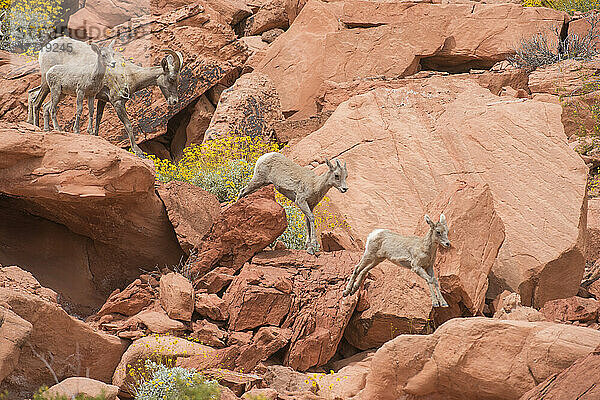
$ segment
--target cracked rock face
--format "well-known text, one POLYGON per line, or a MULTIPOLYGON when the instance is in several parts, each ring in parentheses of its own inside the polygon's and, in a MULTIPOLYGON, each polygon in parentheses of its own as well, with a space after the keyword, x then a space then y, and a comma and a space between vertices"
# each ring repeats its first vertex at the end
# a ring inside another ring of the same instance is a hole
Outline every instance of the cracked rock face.
POLYGON ((402 335, 388 342, 375 353, 370 366, 371 372, 367 377, 365 387, 355 398, 361 400, 373 399, 388 400, 403 398, 408 395, 415 399, 516 399, 548 377, 565 369, 578 359, 592 353, 600 343, 600 332, 590 329, 553 323, 497 320, 480 317, 451 319, 430 336, 402 335))
POLYGON ((280 95, 284 114, 296 112, 295 118, 304 118, 314 114, 316 110, 315 99, 322 84, 327 81, 342 82, 360 77, 393 76, 407 76, 416 73, 420 68, 447 71, 467 71, 471 68, 486 68, 510 54, 517 38, 531 36, 539 32, 549 32, 554 27, 562 28, 567 14, 553 10, 538 8, 525 8, 517 4, 434 4, 403 2, 375 2, 361 1, 327 2, 312 0, 307 3, 283 37, 268 48, 261 60, 254 66, 256 71, 269 75, 273 80, 280 95))
POLYGON ((415 81, 398 89, 381 88, 351 98, 340 105, 322 128, 311 134, 292 147, 290 154, 300 165, 323 163, 323 157, 339 157, 347 162, 349 191, 343 194, 330 190, 331 205, 342 211, 355 236, 363 240, 374 228, 388 228, 410 236, 434 199, 453 182, 466 179, 489 186, 495 211, 504 224, 505 238, 490 277, 490 291, 494 295, 506 289, 520 294, 524 305, 542 306, 547 300, 576 294, 584 269, 583 249, 586 207, 585 194, 587 168, 578 155, 568 147, 561 122, 561 107, 555 104, 499 98, 474 82, 446 77, 434 77, 415 81))
POLYGON ((318 258, 310 255, 303 251, 289 250, 259 253, 241 270, 225 293, 224 299, 228 304, 230 330, 243 330, 265 325, 272 325, 291 329, 292 333, 290 344, 284 358, 284 364, 298 370, 304 371, 313 366, 320 366, 328 362, 335 353, 356 304, 358 295, 343 297, 346 280, 360 258, 360 254, 343 251, 321 254, 318 258))
POLYGON ((129 283, 139 275, 140 267, 177 264, 183 254, 162 202, 155 192, 153 164, 115 147, 101 138, 87 135, 42 134, 14 125, 4 125, 0 130, 0 257, 0 263, 26 266, 43 284, 57 291, 80 313, 89 314, 90 309, 102 304, 110 292, 129 283))

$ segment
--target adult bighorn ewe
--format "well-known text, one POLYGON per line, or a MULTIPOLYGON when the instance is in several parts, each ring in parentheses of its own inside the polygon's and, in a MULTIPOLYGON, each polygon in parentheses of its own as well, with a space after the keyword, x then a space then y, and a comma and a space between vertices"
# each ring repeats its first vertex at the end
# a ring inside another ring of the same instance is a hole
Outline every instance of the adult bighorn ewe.
POLYGON ((342 165, 339 160, 330 161, 325 159, 327 165, 329 169, 326 173, 319 176, 309 169, 298 165, 281 154, 276 152, 270 152, 259 157, 254 168, 254 175, 246 187, 241 190, 238 196, 238 200, 243 197, 252 193, 260 188, 272 183, 278 191, 297 205, 305 216, 308 234, 306 244, 308 253, 313 254, 318 246, 314 221, 313 209, 323 198, 330 188, 334 187, 344 194, 348 189, 346 182, 347 174, 346 162, 342 165))
MULTIPOLYGON (((159 66, 141 67, 118 56, 116 68, 106 71, 103 87, 96 96, 98 100, 94 134, 98 135, 101 120, 106 103, 111 103, 117 115, 126 129, 132 149, 140 156, 142 152, 136 143, 131 124, 127 115, 125 105, 134 93, 147 87, 158 86, 169 105, 176 105, 179 100, 177 88, 179 83, 179 77, 183 64, 183 57, 181 52, 165 49, 166 55, 161 61, 159 66)), ((61 64, 78 65, 90 63, 96 56, 89 44, 66 37, 61 37, 50 42, 69 50, 65 51, 55 51, 40 53, 39 61, 42 77, 41 86, 30 90, 30 100, 28 122, 39 126, 39 111, 50 89, 45 81, 45 74, 52 66, 61 64)))
POLYGON ((102 87, 105 74, 108 66, 112 68, 115 66, 113 44, 112 42, 109 46, 101 49, 95 44, 91 44, 91 48, 98 55, 94 64, 76 66, 70 65, 56 65, 50 68, 46 73, 45 79, 50 89, 51 95, 51 101, 44 107, 44 129, 49 131, 49 113, 52 117, 53 127, 56 130, 60 130, 56 114, 57 107, 60 99, 66 95, 76 96, 76 113, 74 125, 74 132, 80 134, 80 120, 83 108, 84 97, 88 101, 88 133, 92 135, 93 131, 94 100, 96 95, 102 87))
POLYGON ((430 290, 433 307, 449 307, 441 293, 438 280, 435 276, 433 267, 436 257, 438 243, 445 247, 450 247, 450 242, 447 237, 448 228, 445 216, 441 214, 439 222, 435 223, 425 214, 425 220, 429 226, 429 230, 424 237, 417 237, 413 236, 407 237, 385 229, 375 229, 368 235, 364 253, 360 261, 355 268, 344 292, 344 296, 353 294, 357 291, 364 280, 368 271, 386 259, 401 267, 409 268, 426 281, 430 290))

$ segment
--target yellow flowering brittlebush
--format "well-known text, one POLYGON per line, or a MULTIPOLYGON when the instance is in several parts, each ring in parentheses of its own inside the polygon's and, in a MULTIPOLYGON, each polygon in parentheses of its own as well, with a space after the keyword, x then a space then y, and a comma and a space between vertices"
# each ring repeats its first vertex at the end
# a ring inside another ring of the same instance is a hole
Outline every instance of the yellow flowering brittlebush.
POLYGON ((2 49, 19 53, 31 56, 37 55, 41 45, 47 41, 48 35, 52 33, 55 29, 56 25, 64 23, 64 10, 62 1, 50 0, 0 0, 0 30, 2 33, 0 42, 2 49))
POLYGON ((524 0, 523 5, 527 7, 545 7, 567 12, 567 13, 572 14, 576 12, 587 12, 596 9, 600 8, 600 0, 524 0))
MULTIPOLYGON (((185 148, 181 159, 177 162, 158 158, 152 155, 147 156, 154 162, 156 173, 156 180, 166 182, 174 180, 187 182, 200 187, 215 195, 221 203, 233 202, 242 188, 246 185, 251 178, 256 161, 261 155, 283 149, 278 144, 267 140, 261 137, 239 136, 229 136, 219 138, 200 144, 195 144, 185 148)), ((289 248, 296 249, 304 249, 307 234, 304 216, 295 204, 276 191, 276 200, 285 209, 289 226, 279 239, 289 248)), ((347 223, 331 210, 329 197, 325 197, 315 209, 315 225, 318 232, 337 227, 347 227, 347 223)))

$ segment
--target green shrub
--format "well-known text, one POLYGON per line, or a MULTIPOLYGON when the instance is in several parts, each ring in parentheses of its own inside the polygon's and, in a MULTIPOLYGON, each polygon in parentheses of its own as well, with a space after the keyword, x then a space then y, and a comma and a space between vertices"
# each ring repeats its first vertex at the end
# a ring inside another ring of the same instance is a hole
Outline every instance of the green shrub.
POLYGON ((570 32, 563 40, 558 29, 554 29, 551 36, 543 33, 536 34, 531 37, 521 39, 519 45, 515 50, 515 54, 507 59, 510 63, 518 68, 534 69, 542 66, 554 64, 567 59, 589 60, 597 55, 598 51, 597 47, 600 39, 600 32, 598 28, 600 17, 595 11, 584 18, 590 23, 590 28, 586 34, 581 36, 570 32))
MULTIPOLYGON (((106 400, 106 398, 103 394, 95 397, 93 397, 82 394, 77 395, 75 398, 70 398, 64 395, 56 395, 52 396, 45 393, 48 388, 47 387, 43 387, 38 390, 39 391, 33 395, 33 400, 106 400)), ((1 399, 5 398, 0 396, 0 400, 1 399)))
POLYGON ((202 375, 194 371, 179 367, 169 367, 147 359, 144 364, 144 371, 137 376, 137 381, 133 389, 135 400, 217 400, 220 395, 220 391, 217 381, 206 380, 202 375))

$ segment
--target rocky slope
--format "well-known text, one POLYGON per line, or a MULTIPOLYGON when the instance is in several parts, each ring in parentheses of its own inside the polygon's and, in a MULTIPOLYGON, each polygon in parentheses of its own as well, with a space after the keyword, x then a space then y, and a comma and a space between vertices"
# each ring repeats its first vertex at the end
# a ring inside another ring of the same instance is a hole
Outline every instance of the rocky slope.
MULTIPOLYGON (((149 358, 158 357, 180 367, 198 369, 221 384, 221 399, 248 399, 259 393, 270 399, 553 399, 594 398, 600 336, 600 215, 591 171, 600 166, 593 139, 584 133, 594 129, 598 62, 571 60, 532 71, 513 68, 505 60, 519 39, 556 27, 560 32, 584 28, 565 13, 545 8, 526 8, 513 2, 219 0, 142 2, 90 0, 69 19, 71 29, 104 42, 125 32, 118 50, 142 66, 159 65, 164 47, 182 51, 185 63, 179 82, 179 104, 169 107, 157 86, 140 91, 128 102, 128 113, 142 149, 162 159, 179 160, 186 146, 238 134, 288 143, 283 153, 320 174, 325 170, 325 158, 340 158, 348 164, 348 193, 329 192, 328 216, 347 223, 319 231, 322 251, 314 255, 273 243, 287 227, 286 215, 270 186, 231 204, 220 204, 216 196, 188 182, 157 183, 153 163, 119 148, 128 145, 122 125, 109 106, 98 137, 44 131, 26 123, 28 91, 39 82, 36 62, 0 52, 0 379, 0 391, 7 390, 9 400, 27 398, 42 385, 67 396, 105 392, 109 398, 131 398, 131 372, 149 358), (440 249, 433 266, 449 308, 432 308, 428 286, 420 277, 387 261, 372 270, 360 291, 348 297, 341 295, 373 228, 388 228, 406 235, 422 235, 428 230, 423 215, 437 219, 442 212, 448 218, 450 249, 440 249)), ((58 117, 69 131, 74 109, 66 100, 58 117)))

